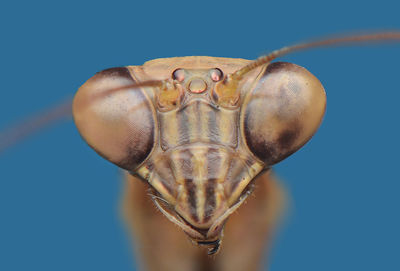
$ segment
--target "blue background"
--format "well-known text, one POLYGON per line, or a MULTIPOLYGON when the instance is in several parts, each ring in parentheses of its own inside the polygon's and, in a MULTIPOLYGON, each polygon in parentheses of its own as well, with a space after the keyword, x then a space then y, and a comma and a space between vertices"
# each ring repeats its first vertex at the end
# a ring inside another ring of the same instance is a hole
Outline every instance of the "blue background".
MULTIPOLYGON (((358 1, 294 1, 242 1, 235 3, 228 1, 167 1, 163 2, 137 1, 38 1, 17 1, 0 4, 0 70, 0 130, 34 113, 72 96, 79 86, 96 72, 114 66, 139 65, 148 60, 161 57, 193 55, 236 57, 253 59, 274 49, 312 38, 338 33, 351 33, 363 30, 400 29, 398 1, 358 1)), ((317 76, 326 88, 328 100, 327 114, 319 131, 307 146, 280 164, 277 169, 291 195, 292 207, 273 247, 268 265, 273 270, 400 270, 399 165, 400 137, 399 122, 400 110, 399 105, 400 91, 399 82, 400 44, 310 50, 290 55, 281 59, 304 66, 317 76)), ((119 198, 123 183, 117 168, 99 157, 80 138, 72 121, 64 121, 31 137, 0 155, 0 270, 133 270, 132 252, 118 214, 119 198)))

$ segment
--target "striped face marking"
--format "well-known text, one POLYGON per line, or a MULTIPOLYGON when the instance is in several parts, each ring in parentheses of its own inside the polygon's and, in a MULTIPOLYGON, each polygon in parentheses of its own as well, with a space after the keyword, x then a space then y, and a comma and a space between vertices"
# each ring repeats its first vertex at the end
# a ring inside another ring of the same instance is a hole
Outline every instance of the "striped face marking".
POLYGON ((242 203, 249 193, 251 180, 262 170, 263 166, 257 162, 243 144, 239 130, 239 120, 240 108, 227 109, 220 107, 213 102, 211 95, 214 85, 223 78, 223 72, 219 69, 200 69, 199 70, 181 69, 174 70, 172 77, 183 87, 181 103, 171 110, 157 110, 157 119, 159 123, 159 142, 157 148, 145 163, 136 171, 149 182, 153 189, 153 199, 157 206, 170 220, 177 224, 193 239, 201 244, 218 242, 226 219, 242 203))

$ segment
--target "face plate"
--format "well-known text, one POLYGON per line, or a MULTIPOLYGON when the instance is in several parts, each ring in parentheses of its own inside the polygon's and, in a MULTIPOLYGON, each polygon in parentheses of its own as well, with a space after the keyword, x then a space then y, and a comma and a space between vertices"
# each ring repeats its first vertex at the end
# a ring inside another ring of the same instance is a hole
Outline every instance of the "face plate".
MULTIPOLYGON (((175 63, 168 68, 172 74, 177 69, 176 74, 183 88, 180 104, 174 108, 166 111, 161 109, 155 104, 159 132, 156 140, 157 144, 152 153, 144 163, 136 170, 137 174, 148 182, 153 188, 153 198, 156 204, 169 219, 180 226, 191 238, 199 242, 214 241, 219 238, 224 224, 230 213, 240 205, 248 194, 249 184, 254 177, 263 169, 263 165, 247 150, 239 130, 240 107, 227 109, 219 106, 213 101, 212 92, 216 83, 215 67, 225 73, 230 73, 244 65, 249 61, 234 59, 231 63, 225 59, 205 57, 179 58, 154 60, 138 67, 130 67, 133 74, 139 80, 154 80, 166 77, 158 77, 157 70, 162 69, 165 73, 166 62, 175 63), (197 81, 195 86, 202 91, 193 91, 193 81, 197 81), (148 73, 155 77, 147 78, 148 73), (191 66, 200 67, 192 70, 191 66)), ((155 93, 153 100, 157 101, 155 93)))

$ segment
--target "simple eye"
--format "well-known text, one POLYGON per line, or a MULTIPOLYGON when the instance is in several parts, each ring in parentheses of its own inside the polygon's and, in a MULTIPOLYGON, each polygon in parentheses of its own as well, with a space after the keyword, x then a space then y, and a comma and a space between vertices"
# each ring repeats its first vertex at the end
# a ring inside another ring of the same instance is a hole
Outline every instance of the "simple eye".
POLYGON ((218 68, 213 68, 215 69, 210 70, 210 74, 211 78, 214 82, 218 82, 218 81, 222 80, 223 76, 224 76, 222 71, 218 68))
POLYGON ((172 74, 172 77, 173 79, 178 81, 180 82, 184 81, 185 77, 185 72, 184 70, 179 68, 180 69, 176 69, 172 74))

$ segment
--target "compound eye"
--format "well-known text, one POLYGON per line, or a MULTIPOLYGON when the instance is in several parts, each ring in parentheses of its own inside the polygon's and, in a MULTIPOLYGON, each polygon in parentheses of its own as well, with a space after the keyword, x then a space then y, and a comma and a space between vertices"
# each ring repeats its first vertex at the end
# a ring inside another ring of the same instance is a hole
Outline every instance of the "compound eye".
POLYGON ((128 68, 124 67, 112 68, 98 73, 87 81, 84 85, 80 87, 74 99, 73 106, 73 117, 79 132, 87 143, 97 152, 106 159, 122 168, 132 171, 136 169, 149 155, 155 145, 156 125, 152 102, 145 94, 145 89, 135 87, 127 88, 123 91, 110 92, 110 91, 129 86, 137 82, 132 77, 128 68))
POLYGON ((223 75, 224 76, 222 71, 218 68, 213 68, 215 69, 211 69, 210 72, 211 79, 215 82, 217 82, 223 79, 223 75))
POLYGON ((257 79, 252 90, 248 91, 249 95, 242 109, 242 121, 241 123, 246 143, 252 153, 265 163, 268 166, 275 164, 289 156, 303 146, 312 136, 317 130, 321 122, 325 111, 326 99, 324 88, 317 78, 304 68, 290 63, 280 62, 276 62, 269 65, 263 73, 257 79))
POLYGON ((172 74, 172 77, 173 79, 178 81, 179 82, 183 82, 185 78, 185 72, 184 70, 179 68, 180 69, 176 69, 172 74))

